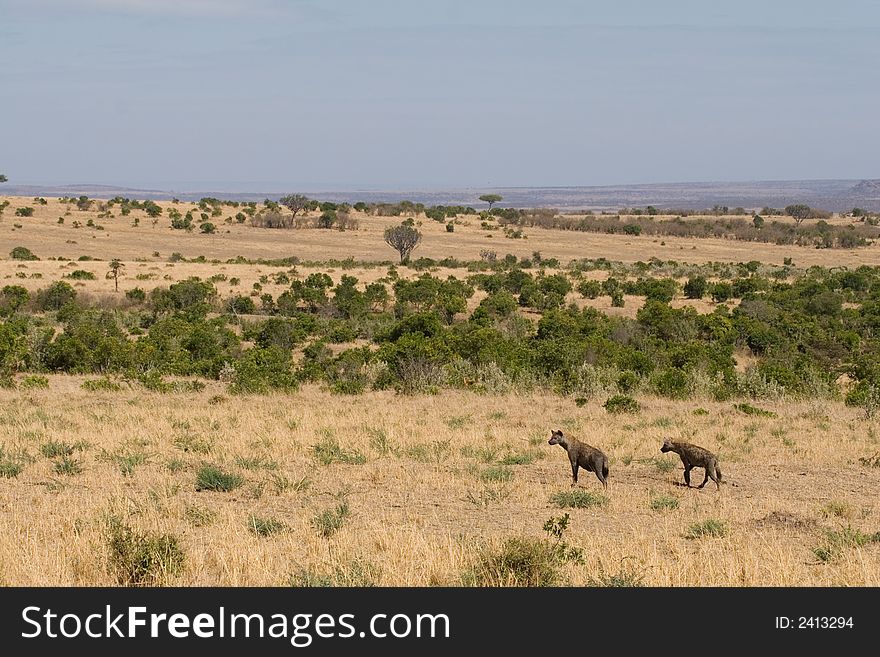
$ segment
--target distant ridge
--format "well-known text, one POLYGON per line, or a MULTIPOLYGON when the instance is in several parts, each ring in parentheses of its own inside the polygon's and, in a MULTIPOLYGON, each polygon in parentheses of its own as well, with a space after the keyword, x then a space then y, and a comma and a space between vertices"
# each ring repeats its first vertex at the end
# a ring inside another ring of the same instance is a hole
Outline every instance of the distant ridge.
POLYGON ((717 205, 755 209, 767 206, 780 208, 793 203, 805 203, 824 210, 843 211, 858 207, 880 212, 880 179, 829 180, 665 183, 607 186, 534 187, 495 187, 411 190, 377 189, 341 191, 312 190, 292 184, 286 189, 256 193, 246 192, 199 190, 176 191, 132 188, 97 184, 73 184, 60 186, 18 185, 10 182, 0 186, 0 194, 15 196, 75 196, 86 195, 93 198, 111 198, 118 195, 138 199, 169 200, 173 198, 190 201, 206 197, 247 201, 262 201, 267 198, 274 199, 289 193, 302 193, 312 198, 338 202, 393 202, 405 200, 427 204, 462 204, 480 208, 485 206, 478 198, 481 194, 496 193, 505 197, 499 205, 509 207, 550 207, 562 210, 614 210, 625 207, 643 207, 650 205, 663 209, 703 209, 717 205))

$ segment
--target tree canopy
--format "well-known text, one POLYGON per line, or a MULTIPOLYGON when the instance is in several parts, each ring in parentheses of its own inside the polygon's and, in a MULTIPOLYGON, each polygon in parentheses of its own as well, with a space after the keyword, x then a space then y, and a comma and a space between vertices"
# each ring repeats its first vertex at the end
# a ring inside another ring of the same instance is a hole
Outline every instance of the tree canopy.
POLYGON ((404 263, 408 261, 411 253, 421 241, 422 235, 417 229, 409 225, 403 224, 387 228, 384 233, 385 242, 400 253, 400 262, 404 263))
POLYGON ((489 204, 489 208, 491 209, 493 204, 502 200, 503 200, 503 196, 496 194, 485 194, 481 196, 480 195, 479 200, 483 201, 489 204))

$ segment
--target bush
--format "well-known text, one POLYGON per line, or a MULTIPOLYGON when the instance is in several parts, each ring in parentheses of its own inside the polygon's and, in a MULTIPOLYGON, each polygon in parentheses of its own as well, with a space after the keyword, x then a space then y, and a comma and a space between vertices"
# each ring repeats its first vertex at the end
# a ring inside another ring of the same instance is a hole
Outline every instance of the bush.
POLYGON ((575 488, 558 492, 550 496, 550 502, 560 508, 587 508, 598 507, 606 505, 609 500, 605 495, 575 488))
POLYGON ((583 280, 577 287, 578 292, 585 298, 590 299, 594 299, 601 295, 602 290, 601 283, 595 280, 583 280))
POLYGON ((67 304, 74 301, 77 294, 71 285, 63 281, 56 281, 47 288, 38 290, 34 304, 38 311, 57 311, 67 304))
POLYGON ((45 389, 49 388, 49 381, 47 377, 39 375, 24 376, 19 383, 19 386, 24 389, 45 389))
POLYGON ((553 546, 542 540, 531 538, 515 538, 507 538, 497 551, 486 548, 482 550, 474 567, 464 574, 463 581, 465 585, 484 587, 546 587, 557 586, 563 583, 559 568, 559 560, 553 546))
POLYGON ((265 537, 278 533, 286 531, 288 528, 285 523, 273 518, 261 518, 253 514, 248 517, 247 525, 250 532, 258 536, 265 537))
POLYGON ((343 525, 350 512, 347 503, 342 502, 332 509, 327 509, 315 515, 312 519, 311 523, 314 528, 322 538, 329 538, 337 532, 343 525))
POLYGON ((684 286, 684 293, 687 299, 700 299, 704 297, 708 291, 709 285, 706 279, 700 275, 689 279, 684 286))
POLYGON ((607 399, 603 406, 608 413, 638 413, 641 407, 635 399, 629 396, 618 394, 607 399))
POLYGON ((125 294, 126 298, 134 302, 141 303, 145 301, 146 297, 146 292, 141 288, 137 287, 126 291, 125 294))
POLYGON ((734 404, 734 408, 745 414, 750 415, 766 417, 778 417, 775 412, 765 410, 751 405, 747 403, 734 404))
POLYGON ((730 299, 733 295, 733 286, 729 283, 722 282, 713 284, 710 288, 709 291, 712 298, 715 303, 721 303, 730 299))
POLYGON ((252 314, 256 313, 256 306, 252 298, 247 296, 237 295, 226 300, 225 307, 226 312, 233 314, 252 314))
POLYGON ((721 521, 713 519, 708 519, 703 522, 692 524, 684 537, 688 539, 696 539, 705 537, 718 538, 726 537, 728 531, 726 524, 721 521))
POLYGON ((244 478, 236 474, 223 471, 220 467, 209 464, 204 464, 198 469, 195 491, 205 491, 228 492, 240 487, 244 482, 244 478))
POLYGON ((679 509, 680 501, 677 497, 670 495, 659 495, 659 496, 652 498, 650 504, 651 509, 655 511, 672 510, 679 509))
POLYGON ((18 207, 15 212, 15 216, 24 217, 29 217, 33 216, 34 212, 34 207, 18 207))
POLYGON ((15 260, 34 261, 40 260, 37 256, 27 248, 22 246, 17 246, 12 249, 10 253, 10 257, 15 260))
POLYGON ((216 225, 210 222, 205 222, 200 224, 199 228, 201 233, 206 234, 212 234, 216 233, 216 225))
POLYGON ((84 270, 74 270, 64 277, 76 280, 96 280, 96 277, 94 273, 84 270))
POLYGON ((267 348, 254 348, 247 351, 239 360, 234 363, 234 372, 229 387, 229 392, 233 394, 264 394, 274 391, 290 392, 298 389, 298 383, 292 369, 292 362, 290 353, 274 345, 267 348))
POLYGON ((330 465, 336 462, 348 464, 360 465, 366 463, 366 458, 363 454, 356 450, 346 450, 340 446, 336 439, 328 435, 321 441, 312 446, 312 450, 317 460, 323 465, 330 465))
POLYGON ((177 537, 172 534, 163 534, 137 531, 126 525, 118 517, 111 517, 108 523, 107 545, 108 549, 108 565, 118 584, 125 586, 137 586, 154 585, 165 582, 172 576, 180 572, 186 563, 185 554, 177 537))

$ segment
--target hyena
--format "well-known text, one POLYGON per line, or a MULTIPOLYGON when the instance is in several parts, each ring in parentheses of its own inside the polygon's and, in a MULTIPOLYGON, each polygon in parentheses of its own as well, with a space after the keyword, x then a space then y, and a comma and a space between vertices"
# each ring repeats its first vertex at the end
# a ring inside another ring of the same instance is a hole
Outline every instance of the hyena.
POLYGON ((710 477, 716 484, 716 489, 720 491, 720 483, 722 476, 717 457, 707 450, 699 446, 685 442, 675 442, 666 437, 661 448, 661 452, 675 452, 679 455, 684 465, 684 477, 686 484, 690 488, 690 470, 694 467, 701 467, 705 469, 704 481, 697 488, 703 488, 710 477))
POLYGON ((609 472, 607 456, 600 450, 574 438, 565 436, 561 430, 553 430, 548 443, 552 445, 560 445, 567 451, 572 469, 572 487, 576 486, 578 479, 578 468, 582 467, 588 471, 594 472, 601 483, 607 490, 607 480, 609 472))

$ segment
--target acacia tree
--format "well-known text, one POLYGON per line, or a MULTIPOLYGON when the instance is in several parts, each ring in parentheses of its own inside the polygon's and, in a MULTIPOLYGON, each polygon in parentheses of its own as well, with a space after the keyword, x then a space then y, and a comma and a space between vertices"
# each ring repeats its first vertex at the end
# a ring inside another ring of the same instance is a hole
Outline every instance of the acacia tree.
POLYGON ((8 178, 3 174, 0 174, 0 183, 2 183, 7 182, 8 178))
POLYGON ((292 212, 294 219, 300 211, 306 210, 309 206, 310 201, 307 197, 301 194, 293 194, 282 197, 279 201, 280 204, 288 208, 292 212))
POLYGON ((479 200, 483 201, 489 204, 489 210, 491 211, 493 203, 499 202, 504 199, 501 195, 493 194, 485 194, 481 196, 480 195, 479 200))
POLYGON ((407 263, 412 252, 421 241, 422 235, 417 229, 409 225, 402 224, 400 225, 387 228, 384 232, 384 239, 387 244, 399 252, 401 264, 407 263))
POLYGON ((811 216, 812 209, 809 205, 803 204, 793 204, 786 207, 784 210, 786 214, 794 218, 796 225, 799 226, 803 221, 811 216))
POLYGON ((115 289, 118 293, 118 279, 121 274, 121 270, 125 265, 118 259, 113 259, 109 265, 109 270, 106 276, 109 279, 113 278, 115 285, 115 289))

